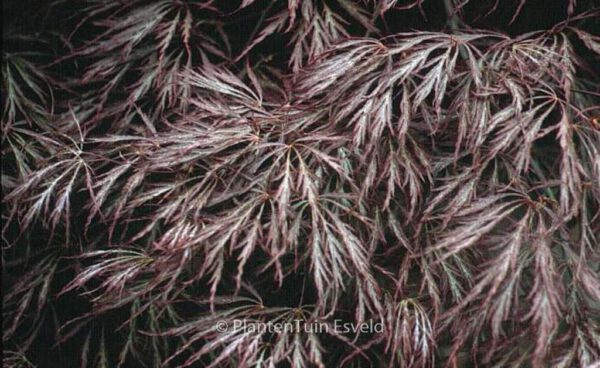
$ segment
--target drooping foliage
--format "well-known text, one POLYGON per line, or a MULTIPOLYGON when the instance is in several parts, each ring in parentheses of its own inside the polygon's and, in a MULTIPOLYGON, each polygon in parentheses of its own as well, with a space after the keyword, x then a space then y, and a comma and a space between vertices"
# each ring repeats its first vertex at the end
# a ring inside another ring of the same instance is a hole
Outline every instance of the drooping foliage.
POLYGON ((17 367, 598 367, 600 359, 600 6, 596 1, 464 1, 448 0, 382 1, 350 0, 136 1, 7 2, 2 63, 3 315, 4 366, 17 367), (287 323, 308 328, 278 331, 231 327, 243 322, 247 326, 287 323), (338 323, 379 325, 380 329, 366 331, 338 328, 338 323), (13 16, 28 13, 27 22, 13 16))

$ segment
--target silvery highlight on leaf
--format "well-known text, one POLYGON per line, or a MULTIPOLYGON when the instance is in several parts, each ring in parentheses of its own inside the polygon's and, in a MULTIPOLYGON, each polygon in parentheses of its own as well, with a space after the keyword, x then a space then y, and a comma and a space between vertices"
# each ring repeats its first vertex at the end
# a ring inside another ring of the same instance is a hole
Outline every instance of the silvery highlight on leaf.
POLYGON ((600 368, 600 0, 7 0, 3 2, 2 65, 2 272, 3 368, 600 368))

